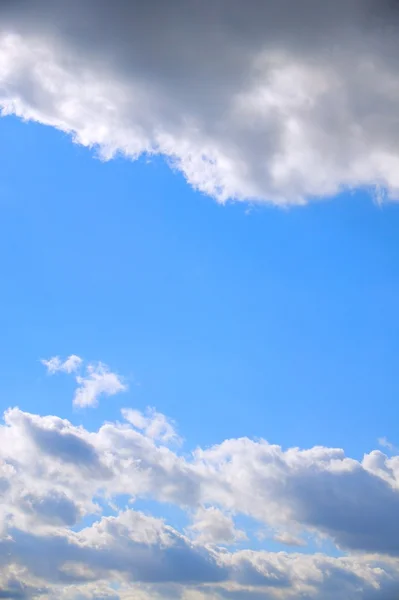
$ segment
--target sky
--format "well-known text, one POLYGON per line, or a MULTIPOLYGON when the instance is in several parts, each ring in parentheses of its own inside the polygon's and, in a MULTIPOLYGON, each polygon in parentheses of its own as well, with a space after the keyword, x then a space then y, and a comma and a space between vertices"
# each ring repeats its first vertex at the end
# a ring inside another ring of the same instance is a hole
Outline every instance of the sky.
POLYGON ((182 2, 96 1, 16 0, 0 3, 0 334, 0 598, 59 600, 395 600, 399 594, 399 475, 398 402, 399 192, 397 8, 392 1, 340 0, 331 7, 313 0, 182 2))

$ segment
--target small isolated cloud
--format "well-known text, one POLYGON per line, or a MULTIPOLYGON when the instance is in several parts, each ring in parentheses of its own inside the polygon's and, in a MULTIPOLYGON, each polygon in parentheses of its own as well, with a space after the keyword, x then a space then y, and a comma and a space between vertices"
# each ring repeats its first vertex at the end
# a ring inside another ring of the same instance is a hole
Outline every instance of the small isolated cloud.
POLYGON ((76 380, 78 384, 73 401, 74 406, 81 407, 96 406, 100 396, 112 396, 127 390, 127 386, 116 373, 114 373, 103 363, 100 362, 96 364, 88 364, 85 376, 77 376, 76 380))
POLYGON ((229 545, 248 539, 244 531, 236 529, 232 517, 223 513, 220 509, 213 507, 206 508, 202 507, 195 514, 193 523, 189 529, 196 534, 197 541, 204 544, 224 544, 229 545))
POLYGON ((380 446, 389 450, 392 452, 398 452, 398 448, 393 444, 385 437, 383 437, 378 439, 378 443, 380 446))
POLYGON ((62 372, 70 374, 75 372, 79 369, 82 364, 82 360, 79 356, 75 355, 70 355, 67 359, 63 360, 58 356, 55 356, 49 359, 42 359, 41 362, 47 369, 47 372, 52 375, 59 372, 62 372))
POLYGON ((174 422, 170 420, 163 414, 158 412, 152 408, 148 408, 145 414, 138 410, 132 409, 123 409, 122 412, 123 417, 136 428, 144 433, 148 437, 156 441, 160 441, 164 443, 180 443, 181 439, 176 432, 174 422))
MULTIPOLYGON (((96 363, 90 363, 86 366, 84 375, 76 375, 76 381, 78 385, 73 398, 73 406, 80 407, 97 406, 100 396, 112 396, 116 394, 127 390, 127 386, 122 380, 120 376, 110 370, 108 366, 100 361, 96 363)), ((47 368, 47 372, 52 375, 58 373, 74 374, 83 367, 83 359, 76 355, 70 355, 66 360, 62 360, 58 355, 47 360, 43 359, 40 362, 47 368)), ((161 427, 160 421, 157 429, 161 427)), ((160 414, 159 417, 164 417, 160 414)), ((154 422, 153 427, 156 427, 154 422)))

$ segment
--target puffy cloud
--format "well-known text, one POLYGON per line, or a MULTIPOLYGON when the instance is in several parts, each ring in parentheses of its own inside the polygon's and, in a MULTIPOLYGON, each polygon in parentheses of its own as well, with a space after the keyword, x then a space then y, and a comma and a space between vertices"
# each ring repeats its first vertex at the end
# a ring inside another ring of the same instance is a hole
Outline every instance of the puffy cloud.
MULTIPOLYGON (((387 599, 399 591, 399 573, 397 562, 376 557, 332 558, 327 556, 245 551, 233 553, 216 551, 191 542, 175 530, 158 520, 130 510, 121 513, 116 517, 104 517, 97 523, 77 533, 61 531, 53 534, 39 535, 14 529, 10 531, 10 537, 0 542, 0 550, 14 569, 19 569, 27 581, 45 581, 51 597, 67 597, 68 589, 80 588, 83 594, 70 597, 106 598, 109 594, 97 595, 84 594, 84 589, 106 581, 117 583, 117 598, 129 598, 128 589, 142 590, 143 597, 176 598, 185 598, 187 590, 192 590, 190 596, 207 599, 232 598, 265 598, 272 599, 301 597, 314 600, 342 598, 376 600, 380 597, 387 599)), ((21 585, 30 585, 22 580, 21 585)), ((134 597, 141 597, 138 592, 134 597)))
POLYGON ((399 456, 387 457, 378 450, 366 455, 362 462, 347 458, 342 450, 317 447, 308 450, 290 449, 285 451, 266 442, 243 439, 229 440, 205 450, 198 449, 191 457, 180 455, 127 424, 106 423, 96 432, 89 432, 57 417, 39 417, 14 409, 5 413, 6 425, 0 429, 0 454, 4 462, 1 477, 3 493, 9 496, 16 488, 20 497, 26 497, 23 511, 27 513, 34 509, 39 518, 42 504, 53 507, 41 513, 58 511, 60 520, 69 521, 74 514, 79 515, 98 510, 94 500, 100 493, 110 500, 119 494, 135 497, 148 497, 198 511, 197 516, 205 531, 224 520, 217 509, 245 514, 280 531, 293 527, 328 536, 340 547, 345 549, 399 555, 399 530, 394 516, 399 508, 399 456), (201 513, 203 505, 214 508, 201 513), (73 500, 77 505, 74 509, 67 500, 73 500))
POLYGON ((49 374, 54 374, 58 372, 64 372, 69 374, 77 371, 81 365, 83 361, 79 356, 75 355, 70 355, 66 360, 62 361, 58 355, 47 360, 42 358, 41 363, 46 367, 49 374))
POLYGON ((218 563, 215 555, 200 546, 193 545, 189 540, 158 520, 133 511, 121 512, 117 517, 104 517, 92 526, 77 533, 71 532, 61 532, 39 536, 29 532, 15 529, 10 530, 10 537, 0 542, 0 552, 11 554, 11 562, 28 569, 35 576, 44 579, 50 583, 78 583, 82 581, 92 581, 112 576, 113 571, 118 572, 128 581, 138 581, 146 583, 162 583, 167 582, 180 583, 217 582, 227 578, 228 568, 218 563))
POLYGON ((190 528, 197 536, 198 541, 205 544, 225 544, 229 545, 241 540, 247 540, 245 532, 235 528, 234 522, 232 517, 223 513, 222 511, 214 507, 203 508, 202 506, 194 515, 194 521, 190 528))
POLYGON ((96 406, 100 396, 112 396, 118 393, 125 391, 127 387, 116 373, 111 372, 107 366, 100 362, 96 364, 89 364, 86 370, 87 372, 85 376, 77 376, 76 379, 78 386, 73 399, 73 404, 79 407, 96 406))
POLYGON ((397 514, 399 506, 399 456, 386 457, 380 450, 370 453, 360 462, 346 457, 342 450, 317 447, 307 450, 295 448, 286 450, 263 441, 232 439, 207 449, 198 449, 190 456, 172 450, 129 423, 106 423, 97 431, 90 432, 55 416, 37 416, 13 409, 6 412, 4 425, 0 426, 0 589, 9 590, 16 573, 28 599, 46 588, 48 598, 105 598, 110 595, 122 600, 135 594, 139 599, 196 597, 217 600, 224 598, 303 598, 317 600, 339 597, 350 600, 389 600, 399 593, 398 538, 397 514), (278 553, 248 550, 230 552, 217 546, 245 540, 245 533, 236 529, 232 514, 244 514, 267 526, 283 544, 295 544, 292 532, 327 536, 340 547, 356 553, 338 558, 317 554, 278 553), (160 520, 130 509, 120 511, 120 494, 134 502, 136 498, 148 498, 182 507, 193 517, 192 525, 187 528, 188 536, 160 520), (102 516, 102 510, 116 513, 111 516, 102 516))
MULTIPOLYGON (((108 366, 101 362, 96 363, 90 363, 86 366, 84 375, 76 375, 76 381, 78 385, 73 400, 74 406, 80 407, 97 406, 100 396, 112 396, 116 394, 127 390, 127 386, 118 375, 110 370, 108 366)), ((83 364, 83 360, 77 355, 71 355, 63 362, 58 355, 47 360, 41 360, 42 364, 47 368, 48 373, 52 375, 61 372, 70 374, 74 373, 81 368, 83 364)), ((163 415, 154 412, 148 422, 148 427, 153 429, 155 433, 165 436, 172 435, 171 425, 166 421, 162 421, 163 415)))
POLYGON ((119 152, 134 159, 143 153, 165 155, 195 187, 223 201, 228 198, 265 200, 280 204, 300 204, 313 197, 331 196, 344 187, 378 186, 395 199, 399 196, 397 97, 399 93, 397 24, 397 4, 388 0, 338 0, 334 2, 275 0, 270 2, 229 0, 198 3, 193 0, 149 1, 144 4, 138 0, 86 1, 39 0, 33 4, 23 0, 0 3, 0 103, 5 113, 12 113, 69 131, 80 144, 97 147, 106 159, 119 152))
POLYGON ((198 450, 196 456, 196 464, 200 473, 209 477, 212 473, 212 484, 203 488, 205 500, 215 502, 229 509, 248 514, 266 523, 300 524, 311 530, 316 530, 331 537, 338 546, 346 549, 399 554, 399 547, 395 540, 398 532, 392 529, 392 517, 399 508, 398 475, 398 457, 389 458, 377 452, 366 455, 362 463, 345 457, 343 450, 317 447, 308 450, 290 449, 284 452, 279 446, 272 446, 263 441, 257 442, 246 439, 226 440, 220 445, 204 451, 198 450))

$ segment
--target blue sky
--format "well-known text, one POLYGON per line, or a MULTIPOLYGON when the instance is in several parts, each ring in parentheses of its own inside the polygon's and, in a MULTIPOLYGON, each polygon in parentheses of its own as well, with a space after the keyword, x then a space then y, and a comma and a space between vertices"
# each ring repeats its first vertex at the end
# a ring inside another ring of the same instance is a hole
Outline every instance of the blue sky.
POLYGON ((335 200, 287 210, 238 204, 219 205, 193 190, 160 159, 133 163, 120 159, 103 164, 93 153, 72 144, 67 136, 45 127, 8 118, 1 120, 2 200, 1 238, 2 268, 2 328, 4 335, 1 353, 4 410, 11 405, 45 414, 51 411, 93 429, 106 418, 116 418, 121 406, 155 407, 176 419, 189 447, 214 444, 230 437, 263 437, 273 443, 306 447, 320 444, 342 447, 354 458, 375 447, 379 436, 395 441, 399 384, 395 375, 399 351, 399 320, 397 312, 399 249, 397 242, 399 215, 396 205, 377 206, 366 193, 344 194, 335 200), (91 360, 102 360, 130 380, 129 393, 102 402, 97 411, 71 411, 70 383, 47 378, 38 359, 74 353, 91 360))
POLYGON ((31 600, 332 600, 392 600, 399 598, 399 440, 398 436, 399 282, 399 61, 399 13, 394 3, 372 0, 336 0, 333 5, 318 0, 216 1, 62 0, 0 2, 0 452, 0 598, 31 600))

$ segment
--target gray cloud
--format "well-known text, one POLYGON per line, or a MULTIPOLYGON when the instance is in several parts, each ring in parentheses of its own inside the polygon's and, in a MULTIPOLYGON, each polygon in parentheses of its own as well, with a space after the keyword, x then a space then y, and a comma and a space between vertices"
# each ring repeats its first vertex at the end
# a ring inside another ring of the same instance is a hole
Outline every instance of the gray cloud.
POLYGON ((216 582, 227 578, 228 569, 217 564, 215 557, 203 548, 192 545, 187 539, 171 529, 164 527, 162 523, 138 513, 129 512, 122 514, 117 518, 104 518, 90 530, 83 530, 81 534, 36 535, 18 530, 11 530, 12 540, 0 541, 0 552, 7 552, 17 564, 27 567, 36 576, 53 583, 72 583, 101 579, 115 571, 125 574, 128 580, 154 583, 172 582, 179 583, 216 582))
POLYGON ((77 505, 63 493, 54 491, 50 491, 46 496, 36 496, 32 494, 27 494, 21 498, 20 506, 23 511, 31 515, 35 518, 49 524, 69 526, 74 526, 81 516, 77 505))
POLYGON ((47 588, 35 588, 31 586, 26 585, 18 581, 14 580, 10 580, 6 583, 7 587, 0 587, 0 599, 15 600, 30 600, 34 598, 38 598, 47 592, 47 588))
POLYGON ((4 425, 0 426, 0 472, 5 482, 0 514, 0 589, 8 590, 9 569, 18 570, 21 583, 33 589, 52 588, 49 597, 70 599, 102 596, 91 587, 118 579, 130 591, 132 586, 141 585, 139 600, 150 598, 184 598, 185 589, 194 595, 197 587, 211 598, 302 598, 310 600, 333 600, 338 595, 347 600, 389 600, 399 589, 397 512, 399 507, 399 457, 373 451, 360 462, 346 457, 342 450, 320 447, 304 450, 294 448, 285 451, 264 441, 233 439, 205 450, 199 449, 191 456, 180 455, 125 423, 108 423, 93 433, 53 416, 41 417, 13 409, 6 412, 4 425), (255 519, 280 536, 283 531, 327 536, 341 548, 358 552, 351 557, 335 558, 320 555, 221 550, 216 544, 245 538, 242 531, 236 531, 232 517, 241 513, 255 519), (129 499, 149 498, 174 504, 194 515, 195 543, 160 520, 129 510, 102 518, 99 502, 111 509, 112 502, 121 493, 129 499), (79 531, 74 526, 85 515, 95 516, 94 524, 79 531))
MULTIPOLYGON (((266 598, 272 600, 303 597, 308 600, 335 599, 338 595, 347 600, 387 598, 399 591, 399 570, 396 561, 371 557, 331 558, 321 555, 307 555, 246 551, 232 553, 211 551, 207 548, 192 544, 189 540, 160 521, 133 511, 127 511, 115 517, 105 518, 79 533, 65 532, 49 535, 40 535, 14 530, 10 530, 11 538, 0 542, 0 555, 7 554, 9 562, 38 580, 45 581, 51 597, 61 597, 71 587, 72 598, 101 597, 100 593, 85 595, 72 592, 78 586, 82 590, 96 582, 118 580, 127 591, 130 585, 143 584, 141 598, 147 598, 143 591, 148 589, 149 597, 169 598, 184 597, 185 591, 198 589, 202 594, 200 598, 233 598, 266 598)), ((31 587, 33 596, 41 593, 41 589, 31 587)), ((19 589, 28 591, 28 587, 21 583, 19 589)))
POLYGON ((79 2, 55 0, 17 0, 0 6, 0 103, 4 109, 70 131, 81 144, 99 146, 104 157, 119 152, 133 158, 144 152, 165 154, 180 168, 192 185, 219 198, 251 198, 278 203, 300 203, 312 197, 334 195, 341 187, 384 186, 392 197, 399 197, 397 104, 399 87, 397 27, 399 18, 396 3, 385 0, 339 0, 335 2, 276 0, 271 2, 228 0, 198 3, 193 0, 172 2, 109 0, 79 2))
POLYGON ((357 465, 353 469, 339 473, 329 472, 310 472, 293 477, 287 484, 289 489, 284 491, 291 499, 293 512, 297 521, 308 524, 328 534, 343 548, 373 552, 384 552, 399 555, 399 525, 393 516, 399 511, 399 494, 397 490, 393 490, 390 484, 357 465))
POLYGON ((93 445, 74 432, 69 431, 64 425, 60 419, 57 423, 58 427, 51 427, 41 426, 40 421, 31 418, 27 415, 22 416, 21 412, 19 415, 26 433, 36 446, 38 450, 42 452, 44 456, 49 456, 66 463, 69 463, 102 478, 110 477, 110 473, 101 461, 97 452, 93 445))
POLYGON ((12 515, 17 509, 45 523, 72 525, 84 514, 96 513, 99 509, 95 502, 97 496, 111 499, 120 493, 132 497, 148 497, 197 511, 194 530, 203 543, 220 540, 244 539, 244 532, 236 531, 232 519, 221 512, 246 514, 272 527, 280 533, 287 527, 329 536, 342 549, 399 555, 399 527, 395 516, 399 510, 399 459, 396 455, 390 458, 377 451, 365 456, 362 462, 349 459, 342 450, 318 447, 307 450, 291 449, 284 452, 280 447, 244 439, 229 440, 205 450, 198 449, 191 458, 182 456, 128 425, 107 423, 97 432, 90 433, 56 417, 38 417, 14 409, 6 414, 7 425, 0 432, 5 441, 1 453, 6 462, 3 477, 7 482, 5 497, 12 515), (37 455, 33 458, 31 448, 36 448, 37 455), (200 506, 205 505, 210 508, 204 511, 200 506))

